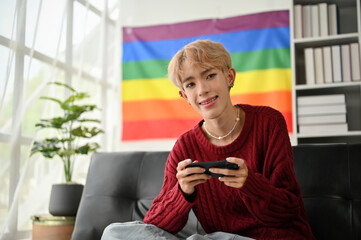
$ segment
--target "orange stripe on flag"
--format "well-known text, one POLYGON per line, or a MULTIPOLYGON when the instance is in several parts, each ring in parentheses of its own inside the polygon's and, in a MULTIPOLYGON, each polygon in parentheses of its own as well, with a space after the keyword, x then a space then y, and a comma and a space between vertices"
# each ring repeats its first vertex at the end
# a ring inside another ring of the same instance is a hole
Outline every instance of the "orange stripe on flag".
MULTIPOLYGON (((175 100, 157 100, 133 101, 123 102, 123 117, 124 121, 138 121, 160 119, 201 119, 201 117, 184 99, 177 99, 175 100)), ((243 103, 254 105, 266 105, 274 108, 282 112, 292 112, 291 91, 277 91, 275 92, 232 95, 231 99, 234 104, 243 103)))
POLYGON ((196 112, 184 99, 179 99, 175 100, 155 100, 137 101, 133 101, 123 102, 123 117, 124 121, 140 121, 144 120, 167 119, 201 119, 201 115, 196 112))
POLYGON ((232 102, 235 104, 242 103, 252 105, 258 105, 269 106, 282 112, 284 111, 288 112, 292 112, 292 95, 291 91, 274 91, 270 92, 254 93, 243 94, 231 95, 232 102))
POLYGON ((201 119, 169 119, 165 120, 159 120, 137 121, 123 122, 123 133, 122 140, 131 140, 152 139, 173 138, 177 138, 183 133, 189 130, 195 126, 201 119))
POLYGON ((268 92, 258 93, 246 94, 232 95, 231 97, 233 104, 242 103, 253 105, 258 105, 269 106, 281 112, 285 119, 287 126, 289 132, 293 133, 292 112, 292 95, 291 91, 276 91, 272 92, 268 92))

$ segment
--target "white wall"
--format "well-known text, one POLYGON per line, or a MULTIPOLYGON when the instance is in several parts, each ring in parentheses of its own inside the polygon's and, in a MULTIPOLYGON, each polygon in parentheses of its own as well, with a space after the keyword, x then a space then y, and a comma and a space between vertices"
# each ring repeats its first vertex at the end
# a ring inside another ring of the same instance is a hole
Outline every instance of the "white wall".
POLYGON ((122 21, 124 26, 141 26, 161 24, 167 24, 185 21, 214 18, 223 18, 258 12, 267 10, 271 11, 273 10, 290 9, 292 2, 291 0, 177 0, 122 0, 122 21))
MULTIPOLYGON (((202 19, 223 18, 236 16, 264 11, 291 9, 292 4, 292 0, 177 0, 121 0, 121 24, 124 26, 146 26, 162 24, 169 24, 187 21, 198 20, 202 19)), ((174 146, 175 139, 171 140, 143 141, 120 143, 120 150, 130 151, 134 150, 153 151, 169 150, 174 146)))

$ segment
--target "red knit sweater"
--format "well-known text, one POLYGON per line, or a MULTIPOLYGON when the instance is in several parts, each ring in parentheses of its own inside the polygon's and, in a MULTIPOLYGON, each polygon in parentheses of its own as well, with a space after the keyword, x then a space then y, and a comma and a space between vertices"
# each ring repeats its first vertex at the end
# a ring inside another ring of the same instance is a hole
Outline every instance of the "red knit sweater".
POLYGON ((306 215, 297 180, 293 168, 293 155, 284 118, 278 111, 268 107, 259 107, 247 105, 239 105, 245 112, 246 119, 241 133, 235 141, 228 145, 219 147, 210 143, 201 131, 202 121, 192 129, 184 134, 178 139, 169 156, 166 165, 164 183, 159 196, 155 198, 151 207, 144 219, 144 223, 153 224, 171 233, 178 233, 187 222, 189 210, 193 210, 203 228, 207 233, 219 231, 235 233, 257 239, 314 239, 306 215), (193 160, 206 161, 223 160, 229 157, 243 158, 248 168, 249 174, 244 186, 240 189, 231 188, 214 178, 196 187, 196 196, 194 202, 188 202, 180 190, 176 176, 176 170, 178 162, 189 158, 193 160))

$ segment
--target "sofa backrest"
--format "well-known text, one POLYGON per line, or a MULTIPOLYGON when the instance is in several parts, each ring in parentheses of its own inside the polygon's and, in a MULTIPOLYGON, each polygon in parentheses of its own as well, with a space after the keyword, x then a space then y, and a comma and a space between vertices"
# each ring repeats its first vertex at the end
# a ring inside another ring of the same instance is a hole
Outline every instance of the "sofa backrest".
POLYGON ((111 153, 107 153, 96 153, 92 155, 86 183, 78 211, 76 225, 71 239, 84 240, 96 240, 100 239, 104 228, 111 223, 116 222, 123 222, 137 220, 141 220, 141 215, 145 213, 152 200, 160 191, 162 184, 162 177, 168 152, 160 153, 131 152, 111 153))
POLYGON ((294 154, 294 168, 301 190, 306 210, 311 227, 316 239, 320 240, 325 239, 361 239, 361 144, 354 144, 350 145, 344 144, 332 145, 316 145, 298 146, 293 148, 294 154))
MULTIPOLYGON (((76 219, 72 240, 99 240, 105 227, 114 222, 122 222, 138 220, 142 220, 153 200, 160 192, 163 181, 165 163, 169 152, 120 152, 116 153, 93 153, 85 186, 76 219)), ((349 145, 325 145, 301 146, 293 147, 295 173, 300 185, 306 209, 313 232, 317 239, 361 239, 361 144, 349 145)), ((191 212, 187 225, 178 235, 183 238, 197 232, 202 234, 203 231, 193 213, 191 212)))

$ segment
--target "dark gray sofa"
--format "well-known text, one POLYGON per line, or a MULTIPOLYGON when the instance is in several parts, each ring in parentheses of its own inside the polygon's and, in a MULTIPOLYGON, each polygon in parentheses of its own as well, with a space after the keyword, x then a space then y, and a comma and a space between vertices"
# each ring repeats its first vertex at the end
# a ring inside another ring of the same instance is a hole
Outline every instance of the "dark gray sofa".
MULTIPOLYGON (((169 152, 118 152, 116 153, 99 153, 93 154, 84 190, 76 219, 72 240, 99 240, 104 229, 109 223, 142 220, 153 200, 159 193, 162 185, 165 163, 169 152)), ((315 237, 320 240, 325 239, 329 240, 336 239, 361 239, 361 144, 342 144, 338 145, 309 145, 293 147, 294 155, 294 167, 301 189, 308 217, 315 237)), ((196 232, 203 233, 202 228, 191 211, 187 225, 178 235, 183 238, 196 232)))

